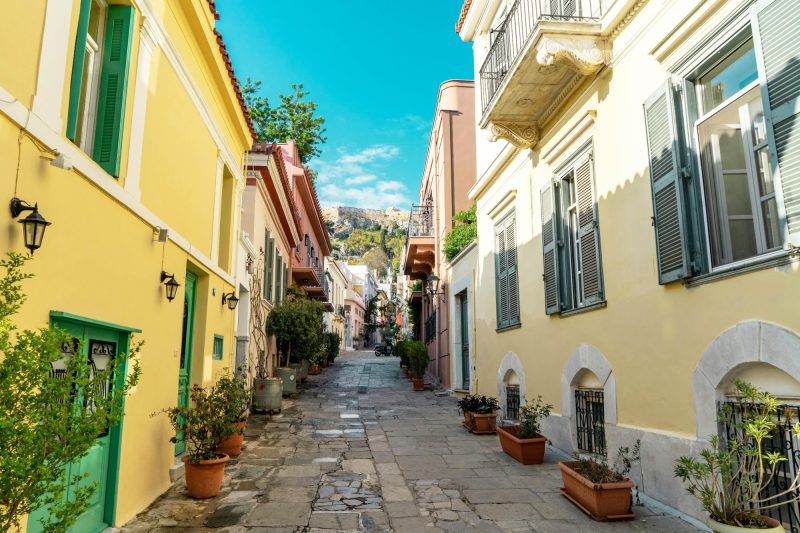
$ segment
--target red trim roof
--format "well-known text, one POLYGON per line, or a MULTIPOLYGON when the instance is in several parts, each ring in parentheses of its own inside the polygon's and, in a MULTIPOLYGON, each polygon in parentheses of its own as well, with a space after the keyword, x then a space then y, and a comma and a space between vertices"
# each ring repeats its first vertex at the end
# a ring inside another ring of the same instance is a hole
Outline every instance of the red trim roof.
POLYGON ((456 33, 460 33, 469 10, 473 0, 464 0, 459 16, 458 20, 455 26, 456 33))

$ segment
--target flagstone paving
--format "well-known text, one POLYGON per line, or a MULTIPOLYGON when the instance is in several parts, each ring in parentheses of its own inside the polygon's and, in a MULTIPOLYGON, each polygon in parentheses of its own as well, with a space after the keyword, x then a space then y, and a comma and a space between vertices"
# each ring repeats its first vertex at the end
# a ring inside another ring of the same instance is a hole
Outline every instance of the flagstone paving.
POLYGON ((218 497, 201 501, 188 499, 182 479, 146 511, 121 529, 126 532, 163 531, 201 532, 208 531, 268 533, 353 531, 410 533, 467 532, 577 532, 618 531, 688 532, 697 530, 677 518, 636 505, 637 520, 621 523, 597 523, 588 518, 560 495, 561 480, 557 465, 559 457, 549 449, 543 466, 521 466, 501 451, 496 436, 473 436, 462 427, 454 398, 430 390, 415 393, 400 371, 397 358, 375 357, 369 352, 349 352, 337 358, 336 363, 319 376, 311 376, 295 397, 284 400, 282 413, 270 417, 258 415, 249 419, 243 455, 228 463, 223 487, 218 497))

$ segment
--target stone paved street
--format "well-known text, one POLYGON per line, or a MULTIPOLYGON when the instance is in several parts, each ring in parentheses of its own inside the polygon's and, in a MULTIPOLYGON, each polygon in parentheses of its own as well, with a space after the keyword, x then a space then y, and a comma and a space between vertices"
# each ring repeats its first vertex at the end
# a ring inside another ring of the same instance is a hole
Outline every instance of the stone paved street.
POLYGON ((549 451, 543 466, 521 466, 501 451, 496 436, 471 436, 461 425, 454 398, 429 390, 415 394, 399 369, 398 358, 377 358, 367 351, 344 354, 320 376, 311 376, 294 399, 286 399, 281 415, 250 417, 243 455, 228 464, 224 486, 218 497, 200 502, 187 498, 181 481, 122 531, 167 531, 294 532, 350 531, 441 532, 491 532, 500 531, 551 532, 638 531, 675 532, 696 531, 684 521, 636 506, 636 521, 614 524, 593 522, 560 495, 561 478, 557 467, 558 456, 549 451))

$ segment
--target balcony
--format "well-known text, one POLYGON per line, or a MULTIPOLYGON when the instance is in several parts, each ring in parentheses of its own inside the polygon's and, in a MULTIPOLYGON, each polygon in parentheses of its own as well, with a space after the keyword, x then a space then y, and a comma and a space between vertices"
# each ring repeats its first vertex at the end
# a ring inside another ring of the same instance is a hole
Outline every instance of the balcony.
POLYGON ((487 56, 480 70, 482 117, 480 127, 491 127, 494 139, 502 138, 521 148, 530 148, 538 142, 541 129, 582 81, 595 74, 610 62, 610 53, 606 40, 601 37, 602 0, 516 0, 499 28, 490 33, 491 45, 487 56))
POLYGON ((403 273, 413 279, 425 279, 431 272, 435 265, 434 214, 434 209, 432 205, 412 206, 409 221, 409 228, 403 255, 403 273))
POLYGON ((303 288, 311 299, 319 300, 325 303, 327 311, 332 311, 333 307, 328 300, 328 281, 327 276, 322 267, 316 266, 295 266, 292 270, 292 280, 299 286, 303 288))

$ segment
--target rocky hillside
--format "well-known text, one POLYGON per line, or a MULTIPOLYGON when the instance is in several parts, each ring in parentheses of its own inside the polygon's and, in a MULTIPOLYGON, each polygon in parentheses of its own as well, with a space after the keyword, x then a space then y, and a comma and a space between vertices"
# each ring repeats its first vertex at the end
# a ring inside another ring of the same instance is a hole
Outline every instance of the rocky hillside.
POLYGON ((395 233, 397 229, 407 230, 409 212, 394 208, 383 210, 366 209, 354 207, 329 207, 322 209, 324 218, 332 235, 335 240, 344 240, 356 229, 384 229, 389 233, 395 233))

